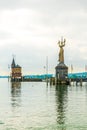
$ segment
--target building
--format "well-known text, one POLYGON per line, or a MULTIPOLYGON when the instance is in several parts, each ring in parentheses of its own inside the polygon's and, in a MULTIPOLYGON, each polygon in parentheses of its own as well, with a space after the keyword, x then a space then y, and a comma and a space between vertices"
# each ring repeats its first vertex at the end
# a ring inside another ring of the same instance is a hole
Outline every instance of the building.
POLYGON ((16 66, 15 62, 14 58, 13 58, 11 66, 11 81, 21 81, 22 79, 22 69, 20 65, 19 67, 18 63, 16 66))

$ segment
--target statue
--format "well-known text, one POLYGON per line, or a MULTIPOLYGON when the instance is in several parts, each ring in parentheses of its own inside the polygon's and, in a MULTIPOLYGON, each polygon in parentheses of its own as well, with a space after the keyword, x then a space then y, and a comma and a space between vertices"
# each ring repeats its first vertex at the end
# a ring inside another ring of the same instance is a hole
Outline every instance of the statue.
POLYGON ((65 45, 66 39, 65 41, 65 38, 63 42, 63 38, 60 39, 62 40, 58 42, 60 48, 59 57, 59 62, 62 63, 60 62, 64 63, 64 49, 63 48, 65 45))

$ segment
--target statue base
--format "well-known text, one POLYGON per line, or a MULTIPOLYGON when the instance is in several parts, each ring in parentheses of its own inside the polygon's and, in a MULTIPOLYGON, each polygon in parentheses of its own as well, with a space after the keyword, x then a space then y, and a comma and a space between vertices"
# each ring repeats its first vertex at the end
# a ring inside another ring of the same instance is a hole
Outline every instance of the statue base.
POLYGON ((68 75, 68 67, 62 62, 60 62, 55 68, 56 73, 55 76, 55 84, 69 84, 68 75))

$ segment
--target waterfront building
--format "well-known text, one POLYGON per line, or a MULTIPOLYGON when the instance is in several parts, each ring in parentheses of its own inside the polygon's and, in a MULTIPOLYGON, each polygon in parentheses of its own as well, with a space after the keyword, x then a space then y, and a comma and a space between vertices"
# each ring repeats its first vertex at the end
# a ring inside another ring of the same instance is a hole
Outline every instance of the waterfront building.
POLYGON ((19 67, 18 63, 16 66, 15 62, 14 58, 13 58, 11 66, 11 81, 21 81, 22 79, 22 69, 20 65, 19 67))

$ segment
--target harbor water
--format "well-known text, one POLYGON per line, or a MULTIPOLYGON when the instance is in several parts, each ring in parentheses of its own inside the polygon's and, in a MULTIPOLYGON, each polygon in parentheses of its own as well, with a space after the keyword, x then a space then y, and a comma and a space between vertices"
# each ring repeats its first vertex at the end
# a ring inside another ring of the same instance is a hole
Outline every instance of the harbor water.
POLYGON ((84 83, 81 87, 78 83, 78 86, 73 85, 69 86, 50 86, 48 83, 48 87, 45 82, 22 82, 14 83, 8 82, 8 79, 0 79, 0 130, 87 130, 87 83, 84 83))

